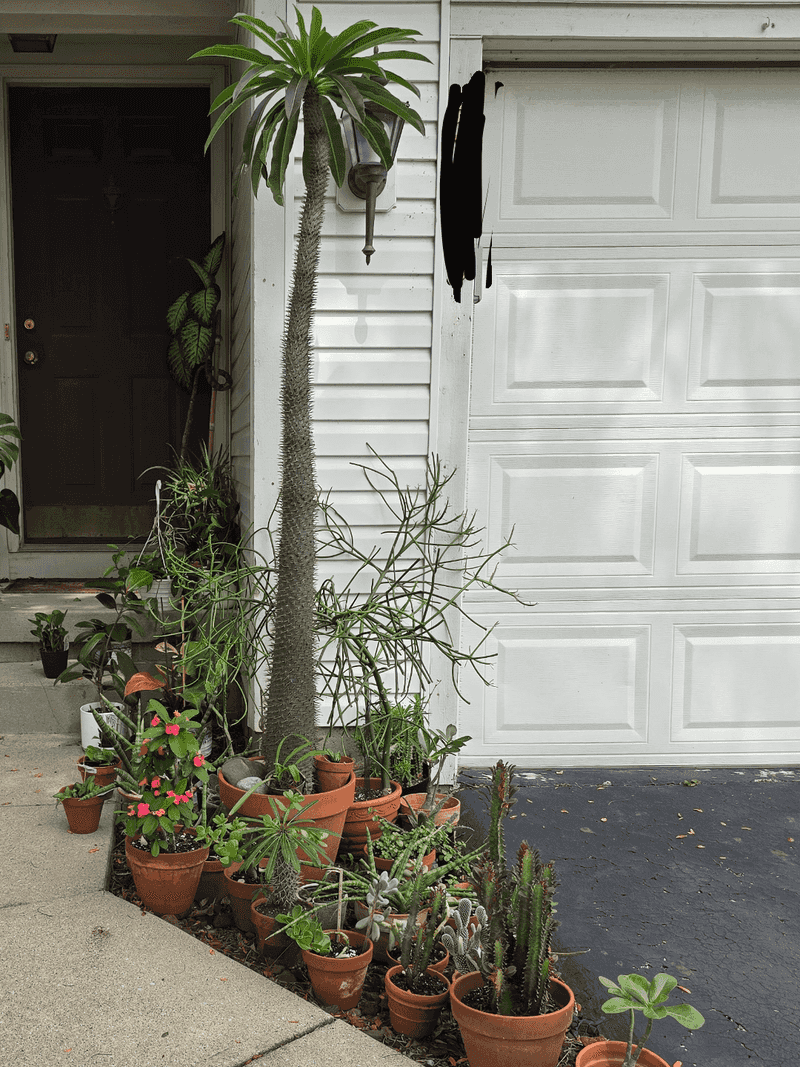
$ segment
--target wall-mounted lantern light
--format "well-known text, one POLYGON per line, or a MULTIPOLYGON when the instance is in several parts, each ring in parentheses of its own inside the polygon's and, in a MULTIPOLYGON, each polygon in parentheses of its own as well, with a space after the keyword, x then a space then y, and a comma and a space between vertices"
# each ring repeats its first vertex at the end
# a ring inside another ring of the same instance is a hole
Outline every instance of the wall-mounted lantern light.
MULTIPOLYGON (((375 211, 379 196, 385 189, 387 182, 387 171, 380 159, 348 114, 343 113, 342 122, 345 137, 348 169, 347 182, 350 192, 361 201, 366 201, 366 233, 363 251, 368 265, 375 250, 373 244, 375 211)), ((367 111, 383 123, 391 149, 391 158, 394 163, 404 123, 403 119, 369 100, 365 105, 367 111)), ((355 210, 346 205, 343 198, 337 196, 337 201, 344 210, 355 210)), ((393 206, 393 201, 379 209, 386 210, 393 206)))
POLYGON ((13 51, 19 53, 52 53, 54 50, 57 34, 7 34, 13 51))

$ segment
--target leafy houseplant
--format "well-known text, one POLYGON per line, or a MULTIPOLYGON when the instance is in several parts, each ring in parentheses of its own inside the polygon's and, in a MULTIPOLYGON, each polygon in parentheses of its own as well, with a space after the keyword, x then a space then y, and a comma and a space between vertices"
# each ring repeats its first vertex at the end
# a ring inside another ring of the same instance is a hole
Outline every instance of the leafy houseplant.
POLYGON ((39 652, 45 676, 49 678, 56 678, 66 669, 68 656, 67 637, 67 631, 63 625, 66 613, 56 609, 49 613, 41 612, 36 612, 34 617, 28 620, 36 628, 30 631, 33 636, 37 637, 39 644, 39 652))
MULTIPOLYGON (((10 416, 4 413, 0 413, 0 478, 16 462, 19 456, 19 447, 15 442, 21 439, 21 434, 10 416)), ((16 495, 8 488, 3 488, 0 492, 0 525, 18 536, 20 532, 19 521, 20 506, 16 495)))
POLYGON ((243 138, 241 170, 248 170, 254 195, 263 178, 277 203, 283 205, 283 185, 302 110, 304 137, 302 157, 306 191, 302 208, 283 346, 280 464, 282 475, 275 634, 267 702, 267 726, 263 734, 263 753, 270 762, 280 739, 288 735, 313 736, 316 724, 315 569, 316 476, 311 426, 311 334, 328 171, 339 186, 345 178, 345 144, 333 104, 347 111, 387 168, 392 166, 391 151, 384 127, 373 111, 374 106, 403 118, 424 134, 422 118, 384 87, 390 80, 419 95, 416 87, 381 64, 389 59, 425 59, 418 53, 400 50, 373 56, 372 48, 409 42, 416 31, 395 28, 379 29, 370 21, 357 22, 334 37, 323 28, 321 12, 313 7, 309 28, 297 9, 297 34, 285 23, 281 33, 253 16, 238 15, 230 21, 252 34, 269 52, 237 45, 217 45, 201 50, 191 58, 215 56, 244 61, 246 67, 239 81, 225 89, 213 102, 212 111, 223 108, 211 131, 206 146, 239 108, 252 102, 255 106, 243 138))
POLYGON ((193 291, 187 291, 180 295, 167 311, 167 324, 172 336, 167 355, 168 366, 174 378, 191 395, 178 460, 179 465, 186 460, 195 403, 202 374, 216 391, 231 388, 232 380, 227 372, 214 368, 213 359, 218 332, 218 307, 222 292, 215 279, 222 263, 225 241, 224 231, 212 243, 201 265, 190 259, 186 260, 199 279, 200 286, 193 291))
POLYGON ((630 1011, 630 1028, 626 1047, 622 1042, 595 1042, 578 1054, 577 1065, 593 1063, 598 1066, 618 1064, 622 1067, 636 1067, 652 1029, 653 1020, 671 1017, 688 1029, 697 1029, 704 1024, 704 1017, 689 1004, 667 1005, 666 1001, 677 984, 676 978, 664 973, 659 973, 650 981, 639 974, 618 975, 617 984, 601 975, 599 980, 613 996, 602 1004, 602 1010, 609 1015, 630 1011), (644 1035, 639 1039, 634 1039, 635 1014, 638 1010, 648 1019, 644 1035), (617 1054, 624 1048, 624 1058, 620 1061, 617 1054), (582 1061, 581 1054, 586 1053, 582 1061))

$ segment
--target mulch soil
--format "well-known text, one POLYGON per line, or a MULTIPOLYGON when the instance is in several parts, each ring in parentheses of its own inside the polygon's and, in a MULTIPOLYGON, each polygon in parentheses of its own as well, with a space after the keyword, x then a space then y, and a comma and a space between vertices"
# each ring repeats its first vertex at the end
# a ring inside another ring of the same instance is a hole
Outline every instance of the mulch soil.
MULTIPOLYGON (((368 971, 363 993, 358 1008, 345 1012, 329 1011, 335 1016, 427 1067, 469 1067, 457 1025, 448 1009, 444 1008, 437 1030, 425 1041, 417 1041, 395 1033, 391 1026, 384 982, 387 966, 373 959, 368 971)), ((224 954, 304 998, 316 1003, 305 966, 301 962, 291 967, 268 961, 259 951, 254 935, 241 932, 235 925, 227 900, 222 901, 202 900, 195 902, 189 914, 181 919, 168 915, 164 919, 215 950, 224 954)), ((142 908, 125 858, 124 836, 118 825, 109 887, 109 891, 142 908)), ((585 1042, 579 1035, 587 1031, 596 1035, 596 1030, 581 1019, 579 1010, 567 1035, 558 1067, 574 1067, 576 1055, 585 1042)))

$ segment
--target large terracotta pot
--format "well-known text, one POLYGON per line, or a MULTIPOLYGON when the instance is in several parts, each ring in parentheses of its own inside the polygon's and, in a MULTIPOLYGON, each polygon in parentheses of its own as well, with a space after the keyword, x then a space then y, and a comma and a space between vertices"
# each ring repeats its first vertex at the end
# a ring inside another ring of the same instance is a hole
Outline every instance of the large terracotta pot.
POLYGON ((62 801, 64 809, 68 822, 70 832, 77 834, 90 834, 97 831, 102 813, 105 796, 86 798, 69 798, 62 801))
MULTIPOLYGON (((311 819, 318 828, 329 831, 323 846, 330 865, 335 863, 349 806, 353 801, 356 785, 355 777, 352 771, 345 784, 336 789, 320 793, 309 794, 303 797, 303 811, 299 817, 311 819)), ((274 815, 284 810, 289 802, 282 796, 274 796, 263 794, 252 794, 237 812, 238 815, 258 818, 264 814, 274 815)), ((219 771, 218 776, 220 800, 226 809, 230 810, 246 791, 236 787, 226 780, 223 773, 219 771)), ((305 879, 321 878, 323 868, 301 862, 301 876, 305 879)))
MULTIPOLYGON (((373 842, 379 839, 382 832, 378 817, 390 822, 395 822, 402 794, 402 788, 400 783, 392 781, 392 790, 390 794, 370 800, 352 801, 347 811, 342 836, 345 848, 354 852, 362 852, 366 844, 368 831, 373 842)), ((380 778, 374 777, 369 780, 369 788, 376 789, 380 787, 381 782, 380 778)), ((355 788, 364 788, 366 780, 358 777, 355 781, 355 788)))
MULTIPOLYGON (((368 968, 373 956, 373 943, 358 931, 340 931, 353 947, 360 948, 365 945, 364 951, 355 957, 339 958, 319 955, 310 951, 302 950, 302 958, 306 965, 315 995, 320 1002, 327 1006, 334 1006, 341 1011, 351 1010, 357 1006, 361 996, 368 968)), ((329 936, 335 936, 336 930, 326 930, 329 936)))
POLYGON ((484 980, 480 972, 471 972, 455 979, 451 988, 451 1011, 459 1026, 470 1067, 556 1067, 575 1006, 574 996, 570 988, 558 979, 551 979, 550 986, 551 993, 558 1007, 556 1011, 540 1016, 503 1016, 474 1009, 463 1003, 463 997, 473 989, 483 985, 484 980))
POLYGON ((239 868, 240 864, 234 864, 223 870, 224 891, 223 895, 227 895, 230 901, 231 909, 235 924, 240 931, 247 933, 255 933, 255 928, 251 919, 251 906, 253 898, 263 890, 263 885, 259 883, 251 884, 234 879, 233 875, 239 868))
MULTIPOLYGON (((437 827, 447 823, 454 827, 459 823, 461 803, 455 796, 448 796, 441 808, 434 816, 434 823, 437 827)), ((418 814, 429 814, 430 809, 425 807, 426 793, 409 793, 402 798, 399 810, 402 817, 413 826, 413 821, 405 814, 410 807, 418 814)), ((436 803, 444 798, 444 794, 436 793, 436 803)))
MULTIPOLYGON (((576 1060, 576 1067, 620 1067, 623 1062, 627 1048, 627 1043, 622 1041, 611 1041, 603 1040, 598 1042, 594 1042, 580 1050, 576 1060)), ((668 1063, 655 1053, 646 1048, 640 1052, 637 1067, 669 1067, 668 1063)), ((674 1067, 679 1067, 679 1060, 674 1067)))
POLYGON ((333 761, 324 756, 315 756, 313 760, 316 779, 319 791, 329 791, 344 785, 348 781, 350 773, 354 771, 354 759, 349 756, 342 756, 339 761, 333 761))
POLYGON ((385 976, 385 988, 389 1004, 391 1026, 396 1032, 419 1040, 431 1034, 436 1027, 442 1010, 448 999, 450 988, 449 980, 442 974, 429 967, 425 973, 441 984, 441 992, 435 995, 421 995, 402 989, 395 984, 393 979, 402 972, 402 966, 391 966, 385 976))
POLYGON ((156 857, 134 846, 131 839, 126 837, 125 844, 126 858, 134 880, 137 892, 145 907, 159 915, 185 916, 190 910, 209 850, 208 845, 191 851, 174 853, 162 852, 156 857))

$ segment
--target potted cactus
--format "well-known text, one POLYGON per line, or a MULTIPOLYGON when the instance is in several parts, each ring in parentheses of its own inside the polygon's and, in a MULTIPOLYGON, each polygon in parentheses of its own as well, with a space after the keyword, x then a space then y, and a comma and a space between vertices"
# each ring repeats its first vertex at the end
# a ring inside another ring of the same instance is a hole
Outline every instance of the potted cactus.
POLYGON ((522 841, 513 869, 505 868, 502 823, 513 802, 513 767, 500 761, 492 770, 490 792, 491 810, 487 855, 476 864, 475 877, 478 898, 487 915, 481 931, 480 969, 457 977, 451 988, 451 1009, 459 1027, 471 1067, 514 1067, 520 1063, 542 1067, 556 1067, 576 1001, 569 987, 551 974, 549 952, 552 933, 556 927, 554 894, 556 881, 553 863, 543 864, 537 852, 522 841))

